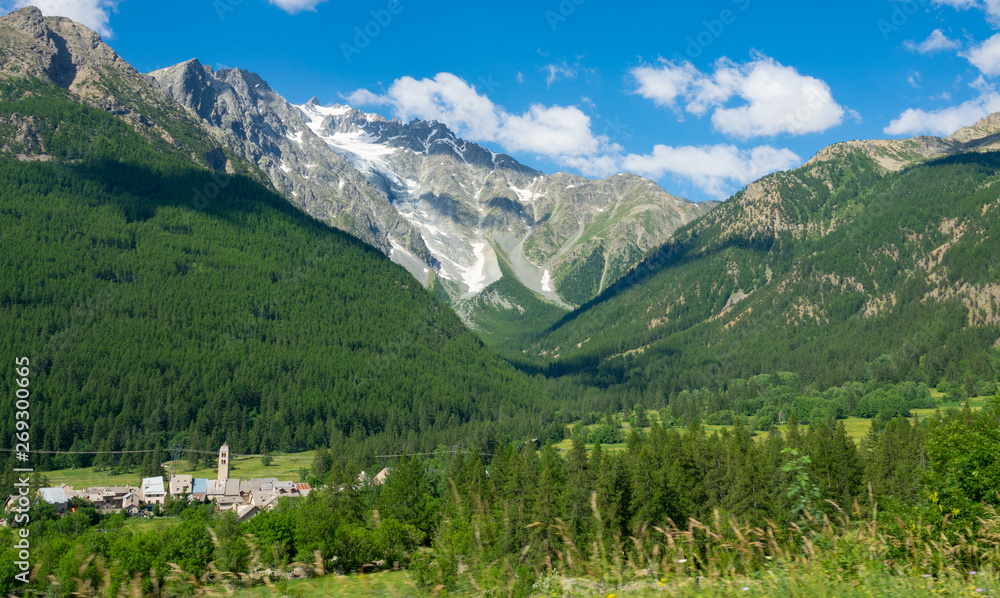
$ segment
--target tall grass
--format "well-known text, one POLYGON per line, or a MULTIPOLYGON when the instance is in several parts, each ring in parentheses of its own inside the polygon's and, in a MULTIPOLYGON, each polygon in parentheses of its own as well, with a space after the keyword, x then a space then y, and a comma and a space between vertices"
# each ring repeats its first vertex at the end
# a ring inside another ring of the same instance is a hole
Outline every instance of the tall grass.
POLYGON ((462 565, 459 575, 425 579, 427 586, 495 596, 627 596, 631 595, 710 596, 879 596, 1000 595, 1000 517, 992 507, 973 525, 952 524, 947 520, 928 523, 878 515, 876 508, 868 516, 856 502, 848 512, 830 501, 830 515, 806 511, 797 521, 782 525, 770 520, 759 526, 745 524, 716 510, 711 520, 644 524, 627 537, 608 534, 603 527, 595 496, 591 498, 593 514, 598 525, 593 538, 584 543, 572 538, 563 520, 550 525, 561 542, 545 551, 536 546, 526 545, 520 555, 492 560, 480 541, 471 543, 472 550, 465 555, 441 554, 442 560, 459 560, 462 565))
POLYGON ((70 585, 50 577, 49 595, 85 597, 215 597, 253 590, 253 595, 383 595, 544 596, 751 596, 1000 596, 1000 515, 990 506, 974 524, 951 523, 948 518, 929 522, 879 515, 875 504, 867 511, 855 503, 847 511, 829 501, 829 514, 807 511, 796 521, 782 525, 768 519, 761 525, 750 525, 716 511, 710 520, 643 524, 626 537, 607 532, 594 494, 590 504, 597 527, 588 539, 574 538, 566 522, 528 524, 536 532, 547 526, 556 540, 544 546, 525 545, 518 555, 490 556, 487 540, 489 521, 464 513, 467 507, 482 515, 482 506, 457 504, 456 521, 472 522, 471 541, 451 550, 440 544, 416 558, 413 578, 364 576, 365 582, 348 582, 343 576, 329 575, 321 554, 311 563, 292 563, 283 571, 268 571, 261 563, 255 537, 244 537, 251 550, 250 574, 220 571, 213 562, 199 578, 170 563, 170 571, 123 574, 117 563, 106 564, 100 556, 79 554, 80 570, 70 585), (289 580, 303 575, 309 580, 289 580))

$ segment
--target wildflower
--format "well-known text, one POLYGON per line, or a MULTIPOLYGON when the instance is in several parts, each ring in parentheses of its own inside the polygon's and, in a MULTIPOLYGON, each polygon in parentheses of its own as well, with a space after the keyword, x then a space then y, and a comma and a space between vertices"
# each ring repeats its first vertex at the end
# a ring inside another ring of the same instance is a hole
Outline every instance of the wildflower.
POLYGON ((676 561, 679 563, 683 563, 687 562, 687 559, 683 559, 683 558, 676 561))
POLYGON ((971 570, 970 575, 973 576, 977 575, 977 572, 976 571, 972 571, 971 570))
POLYGON ((975 592, 983 592, 983 589, 981 588, 976 588, 975 592))
POLYGON ((748 591, 749 589, 749 587, 744 587, 743 586, 742 591, 748 591))

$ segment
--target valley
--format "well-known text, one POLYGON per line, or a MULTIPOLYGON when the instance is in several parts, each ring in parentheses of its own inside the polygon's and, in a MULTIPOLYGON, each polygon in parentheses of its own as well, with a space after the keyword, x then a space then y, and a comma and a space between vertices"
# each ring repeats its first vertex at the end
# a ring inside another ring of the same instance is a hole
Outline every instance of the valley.
MULTIPOLYGON (((691 201, 667 191, 647 166, 655 157, 624 154, 625 136, 594 138, 617 168, 589 176, 590 167, 547 168, 586 162, 579 153, 553 157, 509 131, 530 125, 550 136, 583 114, 577 107, 535 104, 522 116, 482 100, 498 131, 477 135, 462 118, 403 118, 395 83, 333 103, 288 101, 266 79, 292 87, 286 75, 166 57, 142 74, 86 25, 27 5, 0 20, 0 360, 29 360, 29 374, 0 375, 0 395, 31 402, 0 401, 0 484, 9 495, 0 532, 0 593, 101 596, 267 595, 272 592, 473 596, 678 595, 860 595, 872 588, 895 595, 996 591, 1000 466, 1000 112, 938 136, 838 141, 793 166, 726 180, 740 188, 724 201, 691 201), (60 487, 142 486, 142 497, 116 513, 60 487), (234 492, 161 491, 180 475, 215 481, 234 492), (253 504, 279 480, 306 485, 296 495, 253 504), (533 148, 545 169, 525 165, 503 148, 533 148), (30 432, 30 451, 9 442, 30 432), (387 116, 348 105, 384 107, 387 116)), ((690 94, 727 91, 721 80, 750 76, 722 60, 716 76, 660 61, 658 75, 675 74, 677 127, 704 115, 690 94)), ((708 119, 719 135, 736 126, 723 102, 708 119)), ((465 84, 446 75, 402 81, 414 95, 421 85, 465 84)), ((568 63, 549 73, 546 88, 579 76, 568 63)), ((636 103, 665 86, 657 79, 629 93, 636 103)), ((773 72, 769 84, 792 75, 757 56, 773 72)), ((726 164, 703 159, 693 166, 710 171, 726 164)), ((756 158, 791 153, 768 145, 756 158)))
POLYGON ((592 298, 682 226, 714 207, 716 202, 695 203, 671 195, 651 181, 627 173, 596 181, 565 173, 548 175, 519 163, 513 158, 460 139, 444 123, 414 120, 406 124, 339 104, 324 107, 316 98, 295 106, 270 89, 261 76, 238 69, 218 71, 193 60, 151 73, 156 83, 195 115, 218 138, 267 174, 273 187, 311 215, 368 242, 406 268, 417 280, 451 302, 467 324, 491 334, 489 310, 516 313, 552 306, 567 310, 592 298), (513 278, 507 284, 491 287, 504 276, 513 278))

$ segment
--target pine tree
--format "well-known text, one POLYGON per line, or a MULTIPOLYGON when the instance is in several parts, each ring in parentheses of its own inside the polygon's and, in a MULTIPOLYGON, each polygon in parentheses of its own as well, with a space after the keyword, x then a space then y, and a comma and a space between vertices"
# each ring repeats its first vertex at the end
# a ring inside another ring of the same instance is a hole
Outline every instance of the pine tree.
POLYGON ((564 547, 560 522, 565 520, 562 501, 566 480, 564 467, 565 463, 550 441, 542 448, 539 458, 537 480, 531 512, 531 543, 538 549, 536 554, 541 556, 544 563, 555 559, 557 551, 564 547))
POLYGON ((579 437, 575 437, 568 455, 567 470, 567 481, 565 489, 565 503, 567 511, 567 522, 571 536, 578 547, 585 545, 589 539, 592 526, 593 516, 591 505, 591 495, 593 491, 593 475, 585 444, 579 437))
POLYGON ((434 530, 439 503, 429 494, 429 488, 423 466, 417 457, 403 457, 389 475, 376 502, 376 506, 382 519, 391 518, 414 526, 427 536, 434 530))

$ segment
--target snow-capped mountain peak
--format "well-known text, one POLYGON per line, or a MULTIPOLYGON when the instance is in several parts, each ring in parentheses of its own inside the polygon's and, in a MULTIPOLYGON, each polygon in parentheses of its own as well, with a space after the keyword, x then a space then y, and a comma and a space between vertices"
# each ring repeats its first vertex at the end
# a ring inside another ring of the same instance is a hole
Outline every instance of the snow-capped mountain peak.
MULTIPOLYGON (((479 295, 507 271, 535 294, 562 305, 580 304, 607 286, 652 248, 666 240, 673 231, 710 207, 675 198, 647 179, 631 176, 595 181, 565 173, 548 175, 522 164, 510 156, 459 138, 447 125, 436 121, 412 120, 408 124, 341 104, 323 105, 315 98, 296 106, 277 95, 253 73, 223 71, 186 63, 151 74, 176 99, 194 111, 242 154, 266 170, 276 188, 308 212, 373 243, 425 284, 439 284, 458 303, 479 295)), ((505 308, 521 309, 500 297, 505 308)))

